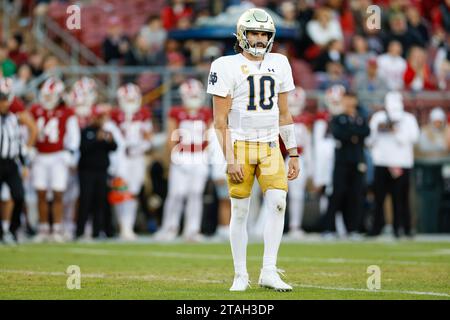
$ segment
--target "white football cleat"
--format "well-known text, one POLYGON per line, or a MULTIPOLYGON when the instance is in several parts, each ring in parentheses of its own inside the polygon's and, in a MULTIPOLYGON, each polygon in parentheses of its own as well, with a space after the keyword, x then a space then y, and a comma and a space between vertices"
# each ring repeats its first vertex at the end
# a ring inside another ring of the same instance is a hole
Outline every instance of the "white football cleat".
POLYGON ((283 292, 292 291, 293 288, 281 279, 279 274, 285 275, 283 273, 284 271, 280 269, 266 269, 262 268, 261 271, 258 283, 261 287, 272 289, 276 291, 283 292))
POLYGON ((120 237, 121 240, 126 241, 133 241, 137 240, 137 235, 132 231, 123 231, 125 232, 121 232, 120 237))
POLYGON ((287 235, 290 239, 295 240, 301 240, 305 239, 305 234, 303 230, 299 229, 295 229, 290 231, 289 232, 287 235))
POLYGON ((177 233, 175 232, 164 230, 160 230, 154 234, 153 238, 155 241, 162 242, 167 242, 174 241, 177 237, 177 233))
POLYGON ((33 239, 32 241, 35 243, 42 243, 47 242, 51 239, 49 239, 49 234, 45 232, 39 232, 33 239))
POLYGON ((57 243, 62 243, 66 242, 66 240, 63 233, 59 232, 54 232, 49 236, 50 240, 51 241, 57 243))
POLYGON ((6 231, 3 236, 3 242, 8 245, 13 245, 17 244, 14 236, 10 231, 6 231))
POLYGON ((249 286, 250 288, 250 283, 249 279, 248 274, 242 274, 236 273, 234 279, 232 286, 229 290, 232 291, 245 291, 249 286))
POLYGON ((190 243, 200 243, 205 242, 205 238, 202 234, 198 233, 197 234, 185 235, 183 237, 184 241, 190 243))

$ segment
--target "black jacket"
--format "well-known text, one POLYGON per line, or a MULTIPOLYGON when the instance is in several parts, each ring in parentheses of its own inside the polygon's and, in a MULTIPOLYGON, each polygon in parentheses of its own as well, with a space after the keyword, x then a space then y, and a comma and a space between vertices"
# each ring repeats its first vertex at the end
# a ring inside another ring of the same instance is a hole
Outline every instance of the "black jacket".
POLYGON ((93 126, 88 126, 81 131, 80 156, 79 162, 78 166, 79 170, 93 170, 97 171, 101 170, 106 172, 107 169, 110 163, 109 158, 109 153, 117 149, 117 145, 114 140, 108 141, 101 139, 97 139, 97 134, 100 128, 93 126))
POLYGON ((331 125, 331 132, 336 140, 335 157, 335 162, 337 163, 356 164, 365 162, 364 151, 364 139, 371 133, 366 119, 359 113, 354 117, 350 117, 349 115, 343 114, 338 115, 332 118, 331 125))

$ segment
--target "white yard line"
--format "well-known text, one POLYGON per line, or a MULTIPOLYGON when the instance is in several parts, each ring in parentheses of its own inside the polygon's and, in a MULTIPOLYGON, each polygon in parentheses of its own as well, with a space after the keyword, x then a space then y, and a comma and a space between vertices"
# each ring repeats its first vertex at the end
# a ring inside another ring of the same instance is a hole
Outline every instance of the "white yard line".
MULTIPOLYGON (((153 251, 149 250, 148 252, 136 251, 123 251, 89 248, 66 248, 64 252, 68 252, 78 254, 98 255, 131 256, 150 256, 183 259, 206 259, 227 260, 231 259, 231 255, 221 255, 217 254, 213 255, 209 254, 202 254, 179 252, 169 252, 153 251)), ((304 257, 285 257, 281 256, 277 260, 288 262, 314 262, 336 264, 343 264, 347 263, 358 264, 372 264, 376 263, 381 264, 412 265, 428 265, 439 264, 443 262, 418 261, 402 260, 391 260, 369 259, 359 259, 337 258, 326 258, 304 257)), ((262 259, 262 257, 256 256, 248 256, 248 260, 254 260, 258 261, 262 259)))
POLYGON ((299 285, 293 285, 295 286, 305 288, 311 288, 327 290, 344 291, 356 291, 372 293, 396 293, 414 295, 428 295, 433 296, 450 297, 450 294, 445 293, 427 292, 413 291, 405 290, 407 291, 401 290, 386 290, 382 289, 378 290, 373 290, 357 288, 334 287, 328 286, 307 285, 301 284, 297 284, 299 285))
MULTIPOLYGON (((230 281, 222 280, 213 280, 180 278, 160 276, 150 274, 146 275, 114 274, 101 274, 91 273, 93 274, 82 273, 81 278, 97 278, 104 279, 108 278, 113 279, 136 280, 149 281, 161 281, 184 282, 188 281, 205 283, 218 284, 227 283, 230 281)), ((293 284, 294 287, 326 290, 335 291, 351 291, 356 292, 379 293, 395 293, 411 295, 423 295, 441 297, 450 297, 450 294, 446 293, 432 292, 427 292, 403 290, 386 290, 382 289, 378 290, 373 290, 358 288, 337 287, 302 284, 293 284)), ((61 272, 55 272, 33 271, 22 270, 0 269, 0 273, 7 273, 20 274, 30 276, 68 276, 68 274, 61 272)))

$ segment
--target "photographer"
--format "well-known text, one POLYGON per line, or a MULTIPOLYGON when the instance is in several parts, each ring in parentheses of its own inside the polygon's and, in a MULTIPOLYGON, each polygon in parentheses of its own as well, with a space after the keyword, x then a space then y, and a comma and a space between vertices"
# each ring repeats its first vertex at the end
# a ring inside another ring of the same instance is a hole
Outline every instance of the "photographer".
POLYGON ((385 98, 385 110, 378 111, 372 117, 370 124, 371 134, 369 138, 369 143, 375 168, 374 179, 375 207, 375 214, 373 227, 369 235, 376 236, 380 234, 384 224, 384 199, 389 192, 392 196, 394 217, 393 222, 394 235, 398 238, 400 235, 400 227, 403 227, 404 234, 411 237, 411 218, 409 202, 410 171, 413 166, 414 158, 413 154, 414 144, 418 141, 420 130, 416 118, 411 114, 404 111, 403 100, 400 92, 389 92, 385 98))
POLYGON ((113 138, 112 133, 104 129, 104 125, 107 119, 109 113, 109 109, 101 104, 93 108, 93 119, 91 124, 82 130, 81 136, 80 153, 80 157, 78 167, 79 171, 80 191, 80 201, 79 212, 77 222, 76 238, 81 237, 84 233, 84 229, 90 213, 92 213, 93 219, 93 239, 98 237, 104 221, 104 213, 107 194, 107 170, 109 166, 109 153, 117 149, 117 145, 113 138))

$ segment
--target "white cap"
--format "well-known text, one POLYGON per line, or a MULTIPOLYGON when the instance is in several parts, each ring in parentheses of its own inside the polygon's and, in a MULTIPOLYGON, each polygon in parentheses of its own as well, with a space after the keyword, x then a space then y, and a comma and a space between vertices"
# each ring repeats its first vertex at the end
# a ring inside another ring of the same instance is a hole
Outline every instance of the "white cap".
POLYGON ((435 121, 441 121, 445 122, 446 115, 442 108, 438 107, 437 107, 433 109, 430 114, 430 121, 434 122, 435 121))

